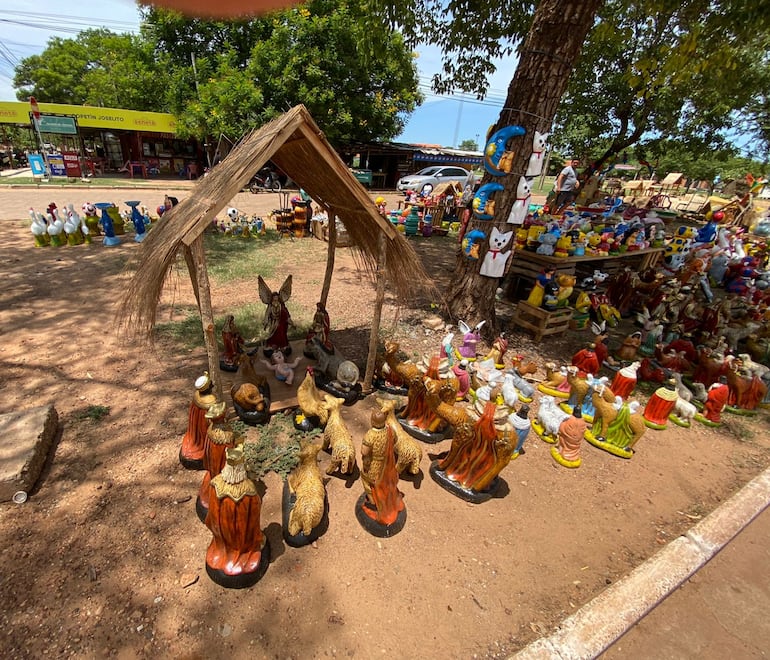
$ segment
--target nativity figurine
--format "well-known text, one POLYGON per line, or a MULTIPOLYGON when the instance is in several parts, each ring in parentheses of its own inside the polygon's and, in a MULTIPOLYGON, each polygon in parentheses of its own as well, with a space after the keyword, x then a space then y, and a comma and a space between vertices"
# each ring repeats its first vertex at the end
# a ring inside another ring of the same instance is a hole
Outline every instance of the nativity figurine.
POLYGON ((286 363, 283 351, 279 350, 275 350, 271 355, 270 360, 262 360, 263 364, 274 373, 277 380, 285 383, 290 386, 293 384, 294 376, 294 370, 298 365, 303 356, 299 356, 291 363, 286 363))
POLYGON ((285 303, 290 299, 292 290, 292 276, 289 275, 278 291, 272 291, 261 276, 258 277, 259 298, 266 306, 263 327, 269 335, 264 343, 263 350, 264 355, 269 358, 275 350, 280 350, 286 358, 291 354, 292 349, 288 339, 289 328, 295 326, 285 303))

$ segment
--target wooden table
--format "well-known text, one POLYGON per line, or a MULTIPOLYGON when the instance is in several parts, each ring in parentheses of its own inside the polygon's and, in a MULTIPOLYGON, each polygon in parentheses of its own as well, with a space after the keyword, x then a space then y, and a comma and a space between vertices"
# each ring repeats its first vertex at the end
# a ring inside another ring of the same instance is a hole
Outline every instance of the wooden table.
POLYGON ((622 253, 617 255, 590 255, 562 258, 539 254, 525 250, 515 250, 508 273, 506 290, 509 298, 515 300, 520 299, 523 285, 527 285, 529 289, 533 286, 537 276, 547 266, 555 266, 557 275, 564 273, 574 275, 579 278, 598 270, 611 274, 625 266, 632 266, 640 271, 654 267, 665 247, 650 248, 622 253))

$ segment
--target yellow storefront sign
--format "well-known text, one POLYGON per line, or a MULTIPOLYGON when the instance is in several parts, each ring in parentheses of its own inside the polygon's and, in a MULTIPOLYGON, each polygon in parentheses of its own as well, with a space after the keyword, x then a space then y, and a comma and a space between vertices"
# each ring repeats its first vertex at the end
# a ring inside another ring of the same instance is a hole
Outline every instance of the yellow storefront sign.
MULTIPOLYGON (((173 115, 164 113, 148 112, 87 106, 79 106, 62 104, 38 103, 41 114, 75 116, 80 128, 98 128, 165 133, 175 133, 176 120, 173 115)), ((30 124, 30 104, 23 102, 0 102, 0 124, 30 124)))

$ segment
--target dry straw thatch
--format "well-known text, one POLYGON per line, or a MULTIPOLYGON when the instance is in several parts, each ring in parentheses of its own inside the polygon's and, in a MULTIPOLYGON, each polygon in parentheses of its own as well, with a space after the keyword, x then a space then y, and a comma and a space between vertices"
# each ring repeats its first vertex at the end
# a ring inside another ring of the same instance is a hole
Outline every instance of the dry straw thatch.
MULTIPOLYGON (((389 290, 402 300, 406 300, 419 290, 432 286, 413 247, 386 219, 379 215, 367 192, 350 171, 327 141, 305 107, 299 105, 244 138, 221 164, 200 180, 189 196, 168 212, 143 242, 133 276, 120 301, 117 317, 118 327, 128 335, 151 338, 164 283, 180 249, 184 251, 189 266, 194 270, 194 262, 189 248, 211 224, 215 216, 250 180, 253 174, 270 160, 288 175, 333 217, 337 216, 346 229, 352 247, 357 250, 360 264, 371 274, 376 271, 380 237, 384 236, 386 267, 385 274, 389 290)), ((194 287, 197 278, 191 273, 194 287)))

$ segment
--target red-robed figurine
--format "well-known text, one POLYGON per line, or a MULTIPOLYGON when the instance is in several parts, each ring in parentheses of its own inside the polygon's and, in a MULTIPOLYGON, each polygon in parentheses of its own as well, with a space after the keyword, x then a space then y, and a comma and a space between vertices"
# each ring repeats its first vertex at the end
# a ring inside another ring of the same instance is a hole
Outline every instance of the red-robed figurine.
POLYGON ((272 291, 261 276, 258 277, 258 284, 260 300, 267 306, 264 321, 264 328, 269 334, 264 343, 263 352, 266 357, 270 357, 274 351, 279 350, 288 358, 292 350, 288 338, 288 329, 294 325, 285 303, 289 300, 292 290, 292 278, 290 274, 277 292, 272 291))

